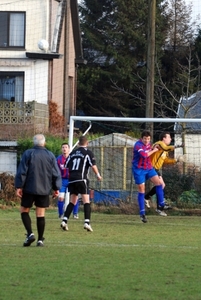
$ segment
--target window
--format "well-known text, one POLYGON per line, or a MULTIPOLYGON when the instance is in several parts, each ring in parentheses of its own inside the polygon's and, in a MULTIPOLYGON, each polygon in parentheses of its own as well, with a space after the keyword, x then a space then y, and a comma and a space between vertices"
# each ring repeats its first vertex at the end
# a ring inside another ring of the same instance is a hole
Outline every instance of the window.
POLYGON ((0 101, 4 101, 23 102, 24 100, 24 72, 0 72, 0 101))
POLYGON ((21 12, 0 12, 0 48, 20 48, 18 47, 24 48, 25 46, 25 13, 21 12))

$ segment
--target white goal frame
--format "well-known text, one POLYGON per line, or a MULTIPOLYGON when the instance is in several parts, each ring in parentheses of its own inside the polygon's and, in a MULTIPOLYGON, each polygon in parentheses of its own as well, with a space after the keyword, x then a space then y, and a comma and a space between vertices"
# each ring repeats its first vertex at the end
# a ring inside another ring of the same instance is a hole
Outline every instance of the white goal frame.
POLYGON ((82 134, 84 135, 90 130, 91 126, 91 121, 100 121, 105 122, 103 121, 122 122, 135 122, 156 123, 194 123, 201 122, 201 119, 197 118, 197 119, 177 118, 135 118, 115 117, 103 117, 85 116, 71 116, 70 118, 69 131, 69 143, 70 151, 76 146, 78 142, 74 145, 73 144, 74 126, 74 122, 77 121, 84 121, 89 122, 89 126, 88 129, 82 134))

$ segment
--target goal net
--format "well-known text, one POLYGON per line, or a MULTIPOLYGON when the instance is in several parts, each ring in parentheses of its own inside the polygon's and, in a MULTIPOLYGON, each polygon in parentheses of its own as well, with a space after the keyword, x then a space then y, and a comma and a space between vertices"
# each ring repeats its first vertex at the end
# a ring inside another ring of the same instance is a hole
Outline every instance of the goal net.
POLYGON ((89 143, 89 147, 94 153, 97 165, 103 178, 102 182, 98 182, 92 171, 90 174, 90 180, 91 198, 95 203, 106 204, 119 204, 120 201, 132 203, 136 201, 137 197, 137 187, 133 179, 132 172, 133 147, 135 143, 140 137, 146 123, 153 123, 153 136, 152 141, 153 143, 159 140, 159 135, 162 131, 166 131, 170 132, 172 139, 171 145, 179 145, 183 144, 183 147, 176 149, 168 154, 170 157, 179 159, 178 163, 164 165, 162 171, 163 178, 166 184, 165 191, 165 197, 167 201, 176 206, 194 205, 201 204, 201 191, 200 184, 201 174, 200 170, 201 166, 201 155, 200 151, 201 145, 201 138, 199 128, 201 129, 201 119, 157 119, 135 118, 85 117, 71 116, 70 120, 69 139, 69 143, 72 150, 77 143, 73 145, 74 133, 75 126, 78 121, 84 135, 88 135, 89 143), (93 130, 100 133, 97 138, 94 139, 93 130))

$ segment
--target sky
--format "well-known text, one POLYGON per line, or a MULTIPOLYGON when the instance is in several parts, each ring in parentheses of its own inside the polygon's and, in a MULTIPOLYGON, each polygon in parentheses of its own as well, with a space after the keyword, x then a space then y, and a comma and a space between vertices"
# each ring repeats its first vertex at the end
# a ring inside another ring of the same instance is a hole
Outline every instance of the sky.
MULTIPOLYGON (((192 16, 194 19, 195 20, 199 23, 201 24, 201 0, 186 0, 184 1, 188 4, 192 4, 192 16), (200 14, 200 18, 199 19, 197 18, 198 14, 200 14)), ((79 4, 81 0, 78 0, 78 2, 79 4)))
POLYGON ((193 18, 196 18, 199 13, 200 15, 200 24, 201 22, 201 0, 186 0, 184 1, 188 4, 192 3, 192 14, 193 18))

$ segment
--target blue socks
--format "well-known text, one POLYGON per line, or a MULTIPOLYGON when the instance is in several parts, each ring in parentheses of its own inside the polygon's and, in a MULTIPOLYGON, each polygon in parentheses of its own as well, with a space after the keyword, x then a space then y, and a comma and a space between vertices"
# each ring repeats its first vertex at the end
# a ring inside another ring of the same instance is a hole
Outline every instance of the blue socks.
MULTIPOLYGON (((159 206, 163 208, 165 204, 164 199, 164 192, 162 186, 163 185, 158 185, 160 186, 156 186, 156 193, 158 201, 159 206)), ((140 216, 145 215, 145 203, 144 196, 145 198, 145 193, 140 193, 139 191, 138 196, 138 201, 140 212, 140 216)))
POLYGON ((164 199, 164 192, 162 188, 162 185, 158 185, 160 186, 156 186, 156 192, 158 203, 158 204, 160 207, 164 207, 165 204, 164 199))
POLYGON ((64 201, 59 201, 58 199, 58 213, 60 218, 62 216, 64 212, 63 209, 64 205, 64 201))
POLYGON ((140 211, 140 215, 145 215, 145 204, 144 197, 145 193, 138 193, 138 202, 140 211))

